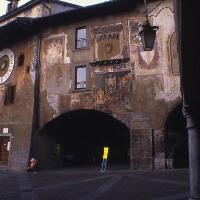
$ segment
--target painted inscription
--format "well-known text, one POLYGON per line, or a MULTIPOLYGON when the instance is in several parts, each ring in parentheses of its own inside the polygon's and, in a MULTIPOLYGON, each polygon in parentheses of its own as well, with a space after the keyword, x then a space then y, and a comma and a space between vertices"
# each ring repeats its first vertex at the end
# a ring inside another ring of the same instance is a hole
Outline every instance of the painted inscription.
POLYGON ((110 39, 119 40, 120 36, 120 34, 118 33, 105 33, 107 34, 103 34, 97 35, 97 39, 96 37, 97 42, 101 42, 99 41, 110 39))
POLYGON ((96 37, 96 42, 97 46, 96 53, 97 59, 100 60, 112 59, 120 57, 121 52, 120 51, 120 33, 118 32, 114 33, 110 33, 98 34, 96 37))

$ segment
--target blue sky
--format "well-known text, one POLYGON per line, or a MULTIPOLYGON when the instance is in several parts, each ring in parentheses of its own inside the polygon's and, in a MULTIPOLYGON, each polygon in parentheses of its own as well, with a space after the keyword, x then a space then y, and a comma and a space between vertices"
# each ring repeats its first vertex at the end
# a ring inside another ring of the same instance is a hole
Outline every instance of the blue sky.
MULTIPOLYGON (((76 4, 83 6, 91 5, 94 4, 104 2, 109 0, 61 0, 64 1, 71 3, 76 4)), ((5 14, 7 6, 8 1, 4 0, 0 0, 0 16, 4 14, 5 14)), ((29 1, 31 0, 20 0, 19 2, 19 6, 29 1)))

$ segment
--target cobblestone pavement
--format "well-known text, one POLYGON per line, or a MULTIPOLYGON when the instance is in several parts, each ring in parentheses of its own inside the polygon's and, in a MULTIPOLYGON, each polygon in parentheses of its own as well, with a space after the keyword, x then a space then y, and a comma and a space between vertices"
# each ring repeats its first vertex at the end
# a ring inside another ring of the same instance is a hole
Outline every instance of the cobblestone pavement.
POLYGON ((188 176, 188 170, 180 169, 182 170, 166 170, 144 171, 118 170, 108 170, 103 173, 96 169, 83 168, 81 169, 66 169, 50 171, 39 171, 36 173, 18 173, 13 171, 0 169, 0 200, 184 200, 188 199, 189 191, 188 176))

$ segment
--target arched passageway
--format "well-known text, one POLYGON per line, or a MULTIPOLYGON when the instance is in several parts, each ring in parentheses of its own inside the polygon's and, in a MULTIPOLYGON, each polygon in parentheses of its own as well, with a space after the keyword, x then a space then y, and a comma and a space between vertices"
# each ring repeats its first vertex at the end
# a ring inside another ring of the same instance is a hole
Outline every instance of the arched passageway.
POLYGON ((45 167, 44 165, 53 166, 62 166, 66 167, 71 166, 100 166, 102 160, 103 148, 104 146, 108 146, 110 150, 109 151, 108 164, 109 166, 129 164, 130 135, 128 127, 110 115, 99 111, 92 110, 86 109, 72 111, 62 114, 49 122, 41 129, 39 138, 43 137, 39 153, 40 163, 45 167))
POLYGON ((182 104, 181 104, 175 108, 169 115, 166 121, 165 126, 165 140, 166 160, 169 162, 166 162, 166 167, 169 168, 187 168, 189 164, 188 157, 188 137, 186 127, 186 122, 184 117, 182 113, 182 104))

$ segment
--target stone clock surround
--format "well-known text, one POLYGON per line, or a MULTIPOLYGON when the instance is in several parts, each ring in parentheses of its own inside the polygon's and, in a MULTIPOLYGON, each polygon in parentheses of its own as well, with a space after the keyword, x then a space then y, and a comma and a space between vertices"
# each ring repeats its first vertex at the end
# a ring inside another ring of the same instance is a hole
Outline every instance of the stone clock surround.
POLYGON ((0 52, 0 65, 2 65, 4 64, 5 65, 5 69, 1 68, 1 66, 0 67, 0 84, 2 84, 7 81, 11 74, 13 70, 14 66, 14 54, 11 49, 5 49, 0 52), (5 70, 5 72, 1 73, 1 71, 4 71, 5 70), (9 66, 6 66, 7 65, 9 66))

